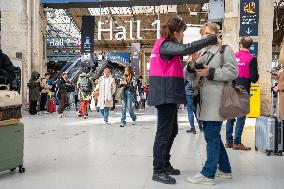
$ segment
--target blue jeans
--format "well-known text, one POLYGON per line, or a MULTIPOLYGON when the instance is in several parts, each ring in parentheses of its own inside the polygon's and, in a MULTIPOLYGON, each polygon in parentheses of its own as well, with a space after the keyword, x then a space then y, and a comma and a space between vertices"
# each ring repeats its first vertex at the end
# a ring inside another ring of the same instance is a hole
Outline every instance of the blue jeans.
POLYGON ((126 108, 128 109, 130 116, 134 122, 136 120, 136 116, 134 112, 134 107, 133 103, 134 99, 134 94, 133 94, 127 90, 125 90, 124 96, 122 100, 122 111, 121 124, 126 125, 126 108))
POLYGON ((207 155, 207 159, 201 173, 204 176, 211 179, 214 179, 217 169, 218 163, 219 165, 219 170, 225 173, 231 173, 231 168, 227 153, 223 143, 221 137, 220 133, 222 125, 222 122, 218 121, 203 121, 204 132, 204 136, 206 141, 207 146, 206 147, 207 155))
MULTIPOLYGON (((235 131, 235 135, 234 144, 241 144, 241 140, 243 129, 245 124, 246 116, 245 116, 237 118, 237 119, 235 131)), ((233 127, 236 120, 236 119, 228 119, 226 125, 226 139, 227 143, 233 143, 233 135, 232 137, 233 131, 233 127)))
POLYGON ((191 95, 186 94, 187 107, 188 117, 188 118, 191 128, 195 128, 194 123, 194 114, 195 116, 195 117, 198 122, 199 127, 202 127, 202 121, 198 120, 196 114, 196 110, 193 106, 193 96, 191 95))
POLYGON ((108 122, 109 113, 109 109, 111 108, 108 107, 103 108, 105 109, 100 109, 100 111, 103 117, 104 117, 104 121, 107 122, 108 122))

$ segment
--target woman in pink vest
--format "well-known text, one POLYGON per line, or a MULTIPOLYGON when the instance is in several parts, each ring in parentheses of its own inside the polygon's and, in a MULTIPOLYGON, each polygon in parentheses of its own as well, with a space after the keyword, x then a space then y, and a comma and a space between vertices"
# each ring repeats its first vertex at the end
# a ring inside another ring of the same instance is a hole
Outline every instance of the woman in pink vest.
POLYGON ((177 104, 185 104, 185 94, 183 74, 182 56, 189 55, 198 51, 208 45, 212 45, 217 43, 217 38, 215 34, 198 41, 188 44, 182 44, 184 35, 183 33, 186 29, 186 25, 180 17, 175 16, 168 19, 165 23, 160 26, 161 38, 156 41, 153 48, 150 60, 149 94, 148 105, 157 107, 158 119, 157 129, 153 151, 154 162, 153 160, 154 171, 152 180, 167 184, 175 184, 176 180, 169 175, 180 175, 180 170, 173 168, 170 163, 170 152, 174 139, 178 133, 177 112, 177 104))

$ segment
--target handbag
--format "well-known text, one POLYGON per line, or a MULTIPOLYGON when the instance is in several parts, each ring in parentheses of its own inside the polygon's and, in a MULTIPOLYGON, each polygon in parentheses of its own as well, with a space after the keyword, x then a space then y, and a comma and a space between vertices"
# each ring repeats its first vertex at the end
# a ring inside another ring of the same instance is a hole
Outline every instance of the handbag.
POLYGON ((117 101, 122 99, 124 96, 124 91, 125 87, 124 86, 120 86, 122 87, 118 87, 116 90, 115 95, 115 100, 117 100, 117 101))
POLYGON ((99 95, 99 90, 95 90, 97 91, 94 91, 93 96, 94 99, 98 99, 99 95))
POLYGON ((90 107, 91 111, 97 110, 96 109, 96 105, 94 97, 93 99, 92 97, 90 107))
MULTIPOLYGON (((233 86, 231 82, 226 82, 223 91, 221 99, 222 99, 219 110, 219 114, 226 119, 228 119, 245 116, 246 115, 250 112, 250 99, 248 94, 246 90, 245 90, 240 86, 233 86)), ((220 51, 221 55, 221 68, 224 64, 224 54, 225 46, 222 46, 220 51)))

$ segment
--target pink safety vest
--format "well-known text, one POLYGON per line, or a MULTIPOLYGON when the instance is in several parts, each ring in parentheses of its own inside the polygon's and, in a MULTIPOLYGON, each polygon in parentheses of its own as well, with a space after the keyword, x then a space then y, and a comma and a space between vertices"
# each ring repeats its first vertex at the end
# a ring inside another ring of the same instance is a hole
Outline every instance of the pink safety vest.
POLYGON ((240 51, 236 53, 235 54, 238 65, 239 70, 238 77, 241 78, 245 78, 249 79, 250 77, 250 66, 251 60, 255 57, 248 51, 240 50, 242 51, 240 51))
POLYGON ((156 41, 152 50, 152 53, 150 59, 150 76, 170 77, 174 77, 183 78, 183 67, 182 63, 181 58, 180 56, 175 56, 170 60, 163 60, 160 55, 160 48, 161 44, 167 39, 161 38, 157 40, 156 41))

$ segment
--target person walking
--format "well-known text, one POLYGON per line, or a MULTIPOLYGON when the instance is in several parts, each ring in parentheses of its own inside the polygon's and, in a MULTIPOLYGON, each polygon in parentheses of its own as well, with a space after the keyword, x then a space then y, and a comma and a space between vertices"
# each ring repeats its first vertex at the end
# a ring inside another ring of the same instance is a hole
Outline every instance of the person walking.
MULTIPOLYGON (((250 93, 251 83, 256 83, 258 80, 259 76, 258 71, 258 67, 257 58, 249 52, 249 50, 253 42, 252 38, 247 36, 245 36, 240 39, 239 45, 240 51, 235 54, 238 65, 238 71, 239 69, 238 77, 234 82, 236 85, 241 86, 246 90, 249 95, 250 93)), ((226 127, 226 148, 232 148, 235 150, 251 150, 251 148, 244 145, 241 140, 244 127, 246 118, 246 116, 236 118, 227 120, 226 127), (236 123, 234 139, 233 138, 233 128, 235 121, 236 123)))
POLYGON ((99 108, 102 115, 104 119, 105 124, 109 124, 109 113, 110 109, 113 105, 113 96, 116 90, 116 84, 114 79, 111 75, 111 71, 110 68, 106 67, 104 70, 103 74, 104 75, 99 78, 98 83, 95 90, 99 92, 97 107, 99 108))
POLYGON ((144 109, 145 111, 145 106, 146 98, 144 94, 143 78, 142 76, 139 76, 136 82, 136 88, 137 100, 138 98, 137 103, 137 108, 135 109, 144 109))
POLYGON ((125 127, 126 125, 126 110, 128 109, 130 116, 131 117, 133 122, 132 124, 134 125, 136 120, 137 120, 137 117, 134 112, 134 107, 133 102, 135 97, 134 96, 136 92, 135 86, 136 84, 136 80, 134 76, 132 68, 129 66, 130 67, 126 67, 124 72, 124 76, 121 82, 120 81, 120 86, 122 86, 124 87, 123 96, 121 101, 122 105, 122 112, 121 123, 120 127, 125 127))
POLYGON ((71 85, 68 80, 67 72, 66 74, 64 71, 60 77, 57 84, 58 89, 58 93, 57 95, 60 102, 58 109, 58 117, 60 118, 64 118, 65 116, 64 111, 68 105, 68 97, 69 89, 71 85))
POLYGON ((40 111, 47 113, 49 113, 46 111, 46 107, 48 96, 48 94, 50 90, 52 87, 52 86, 48 84, 48 81, 50 77, 50 73, 46 73, 43 79, 42 77, 40 81, 41 88, 42 90, 41 89, 40 104, 40 111))
MULTIPOLYGON (((222 46, 219 39, 219 43, 215 45, 207 47, 200 57, 194 55, 195 58, 188 64, 189 76, 193 81, 200 81, 200 97, 197 114, 203 122, 204 134, 206 145, 207 159, 201 172, 193 177, 187 177, 187 181, 194 184, 198 184, 215 185, 215 176, 230 179, 232 178, 232 172, 228 156, 220 135, 222 124, 225 119, 220 115, 219 111, 222 99, 223 88, 227 82, 231 82, 238 77, 238 67, 234 53, 230 46, 222 46), (203 68, 198 67, 201 63, 203 68)), ((205 23, 205 33, 204 37, 212 34, 219 35, 219 26, 214 23, 205 23)))
POLYGON ((29 89, 29 103, 30 101, 29 108, 29 113, 32 115, 36 115, 37 113, 37 105, 40 95, 40 75, 37 71, 33 71, 31 75, 31 77, 28 84, 27 85, 29 89))
POLYGON ((203 131, 202 122, 203 121, 198 120, 196 113, 196 109, 193 105, 193 100, 195 91, 196 83, 195 81, 191 81, 188 79, 188 75, 187 66, 184 69, 184 78, 185 86, 186 104, 187 110, 189 123, 190 125, 190 129, 189 129, 185 132, 190 133, 196 134, 196 131, 194 121, 194 117, 195 117, 198 123, 200 131, 203 131))
POLYGON ((155 106, 157 110, 157 130, 153 150, 153 168, 154 166, 152 180, 166 184, 175 184, 176 180, 169 175, 180 175, 180 170, 173 168, 170 162, 170 152, 175 138, 178 132, 178 124, 177 120, 178 104, 185 104, 185 93, 183 73, 183 66, 181 57, 198 51, 208 45, 217 43, 217 38, 215 34, 204 39, 187 44, 182 44, 184 33, 187 26, 181 18, 177 16, 173 16, 160 26, 161 38, 156 41, 152 50, 150 61, 149 90, 148 99, 148 106, 155 106))
POLYGON ((82 68, 82 71, 80 75, 79 76, 77 83, 78 99, 80 102, 80 108, 78 113, 77 114, 78 117, 83 116, 85 120, 86 119, 88 118, 88 114, 87 110, 90 103, 90 101, 92 97, 92 93, 94 88, 94 84, 90 75, 89 72, 88 68, 84 67, 86 68, 82 68))

